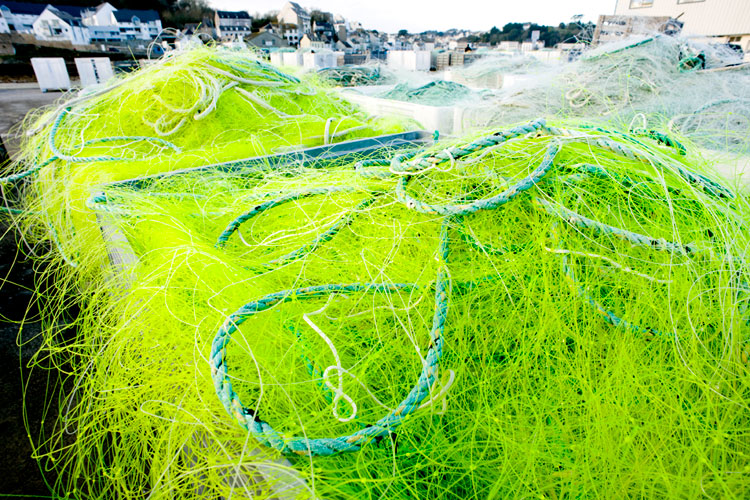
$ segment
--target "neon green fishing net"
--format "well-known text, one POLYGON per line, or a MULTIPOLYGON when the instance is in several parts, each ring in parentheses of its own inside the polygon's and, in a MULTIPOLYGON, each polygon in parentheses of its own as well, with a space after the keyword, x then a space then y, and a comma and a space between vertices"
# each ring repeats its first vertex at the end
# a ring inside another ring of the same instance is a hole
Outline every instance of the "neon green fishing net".
POLYGON ((614 130, 584 122, 534 120, 481 131, 456 140, 328 160, 188 169, 276 151, 293 144, 316 145, 345 138, 334 132, 336 119, 357 138, 403 130, 410 124, 367 118, 311 81, 298 81, 236 53, 205 49, 168 59, 99 94, 42 115, 25 151, 28 184, 21 225, 52 245, 49 271, 57 280, 46 310, 45 342, 32 369, 50 369, 50 397, 58 401, 54 433, 31 437, 56 494, 73 498, 604 498, 747 497, 749 342, 748 204, 744 198, 705 168, 694 145, 654 130, 614 130), (59 328, 60 307, 73 302, 81 309, 68 330, 59 328))

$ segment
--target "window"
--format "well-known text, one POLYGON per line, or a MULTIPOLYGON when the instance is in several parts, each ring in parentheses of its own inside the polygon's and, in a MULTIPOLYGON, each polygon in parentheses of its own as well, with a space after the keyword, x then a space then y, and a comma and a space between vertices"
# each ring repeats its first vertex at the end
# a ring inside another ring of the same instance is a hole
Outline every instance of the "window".
POLYGON ((653 1, 655 0, 630 0, 630 9, 644 8, 648 8, 653 6, 653 1))

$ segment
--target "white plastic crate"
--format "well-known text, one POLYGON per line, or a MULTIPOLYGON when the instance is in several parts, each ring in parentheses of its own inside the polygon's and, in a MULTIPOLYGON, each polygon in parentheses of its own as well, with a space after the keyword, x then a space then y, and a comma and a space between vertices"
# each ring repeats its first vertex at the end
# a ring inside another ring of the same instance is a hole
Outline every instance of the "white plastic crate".
POLYGON ((287 66, 302 66, 303 62, 302 53, 298 51, 292 52, 282 52, 282 65, 287 66))
POLYGON ((331 52, 308 52, 303 54, 303 64, 305 68, 310 70, 323 68, 336 67, 337 65, 337 57, 335 53, 331 52))
POLYGON ((69 90, 71 86, 69 75, 63 58, 31 58, 31 62, 39 85, 42 92, 46 92, 50 90, 69 90))
POLYGON ((108 57, 97 57, 95 58, 75 58, 75 63, 81 82, 81 87, 86 87, 102 83, 108 80, 114 76, 112 65, 108 57))
POLYGON ((503 87, 505 83, 505 79, 516 75, 504 75, 500 73, 491 73, 478 78, 475 78, 470 80, 464 77, 461 70, 451 69, 446 69, 441 76, 443 80, 454 82, 476 89, 499 89, 503 87))
POLYGON ((387 63, 389 68, 396 69, 404 69, 412 71, 429 71, 430 67, 430 51, 389 51, 387 55, 387 63))
POLYGON ((396 116, 413 119, 419 123, 427 130, 432 131, 436 130, 441 134, 458 134, 461 130, 455 130, 454 118, 457 106, 432 106, 382 98, 366 94, 377 94, 393 87, 390 86, 368 86, 341 90, 342 97, 359 106, 370 114, 382 116, 396 116))

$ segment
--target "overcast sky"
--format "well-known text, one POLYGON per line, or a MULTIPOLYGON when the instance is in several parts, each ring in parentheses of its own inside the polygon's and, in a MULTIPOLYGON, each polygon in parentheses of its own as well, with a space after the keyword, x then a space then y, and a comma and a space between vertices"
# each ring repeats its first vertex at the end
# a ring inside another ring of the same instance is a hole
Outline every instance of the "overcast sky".
MULTIPOLYGON (((455 28, 486 31, 493 26, 500 28, 508 22, 533 22, 538 24, 553 25, 569 21, 575 14, 582 14, 585 20, 596 22, 599 14, 614 14, 615 0, 406 0, 299 0, 298 3, 309 11, 314 8, 342 15, 347 19, 361 22, 364 28, 388 32, 396 32, 401 29, 417 32, 455 28)), ((246 10, 252 15, 258 12, 263 13, 273 10, 280 10, 286 0, 208 0, 212 7, 225 10, 246 10)))

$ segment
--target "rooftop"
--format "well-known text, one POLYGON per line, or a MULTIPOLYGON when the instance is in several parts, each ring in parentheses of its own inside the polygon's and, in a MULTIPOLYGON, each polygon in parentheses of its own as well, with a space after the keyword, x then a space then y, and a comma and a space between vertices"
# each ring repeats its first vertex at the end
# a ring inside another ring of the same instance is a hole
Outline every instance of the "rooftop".
POLYGON ((35 4, 11 1, 0 1, 0 8, 5 8, 15 14, 38 15, 42 13, 46 7, 46 4, 35 4))
POLYGON ((252 19, 248 12, 244 11, 225 11, 217 10, 216 12, 219 18, 226 19, 252 19))
POLYGON ((117 22, 130 22, 134 17, 136 17, 142 22, 160 21, 159 14, 153 10, 143 10, 121 9, 113 12, 114 15, 117 22))

